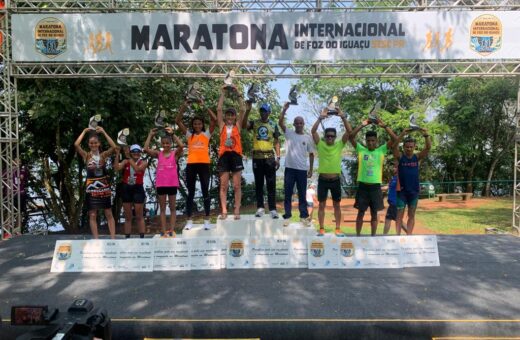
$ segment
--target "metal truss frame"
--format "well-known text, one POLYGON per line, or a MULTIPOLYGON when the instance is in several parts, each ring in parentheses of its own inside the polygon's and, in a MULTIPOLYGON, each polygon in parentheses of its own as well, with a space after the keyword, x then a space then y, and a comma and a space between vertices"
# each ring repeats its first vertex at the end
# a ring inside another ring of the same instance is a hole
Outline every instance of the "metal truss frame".
MULTIPOLYGON (((520 60, 468 61, 397 61, 389 60, 367 61, 355 61, 269 62, 265 61, 249 62, 226 61, 222 62, 142 62, 74 62, 16 63, 11 60, 11 44, 10 15, 20 13, 98 13, 166 11, 203 12, 295 12, 331 11, 338 12, 363 11, 414 11, 437 10, 447 11, 480 10, 507 11, 520 10, 520 1, 516 0, 348 0, 344 1, 326 0, 290 0, 286 1, 244 0, 84 0, 6 0, 4 8, 0 8, 0 32, 4 38, 0 46, 0 58, 3 63, 0 72, 0 169, 2 176, 0 183, 1 239, 21 232, 20 206, 15 204, 14 176, 17 168, 13 160, 18 157, 18 117, 16 79, 38 78, 155 77, 188 78, 221 78, 231 69, 235 70, 237 77, 270 79, 281 78, 369 78, 474 77, 520 77, 520 60)), ((518 137, 515 143, 515 183, 513 211, 513 228, 520 232, 520 203, 516 196, 520 194, 520 180, 517 175, 520 170, 520 162, 517 157, 520 149, 520 122, 517 126, 518 137)), ((518 109, 520 113, 520 88, 518 109)))

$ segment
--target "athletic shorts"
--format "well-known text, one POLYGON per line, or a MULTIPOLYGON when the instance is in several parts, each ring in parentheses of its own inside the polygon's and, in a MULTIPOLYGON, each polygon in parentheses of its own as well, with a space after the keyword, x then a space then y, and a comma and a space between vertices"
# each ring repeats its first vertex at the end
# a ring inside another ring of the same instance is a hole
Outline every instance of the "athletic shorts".
POLYGON ((141 204, 145 202, 146 196, 144 188, 142 184, 138 184, 132 185, 128 184, 124 184, 123 183, 121 192, 122 194, 122 199, 123 203, 134 203, 141 204))
POLYGON ((328 192, 330 189, 332 200, 337 202, 341 200, 341 183, 339 177, 331 179, 320 177, 318 179, 317 197, 319 202, 327 201, 326 200, 328 196, 328 192))
POLYGON ((157 195, 169 195, 167 196, 176 195, 177 193, 178 187, 157 187, 157 195))
POLYGON ((217 164, 217 172, 232 172, 243 171, 244 167, 242 159, 242 156, 237 153, 233 151, 225 151, 219 158, 217 164))
POLYGON ((314 202, 307 202, 307 207, 312 208, 314 207, 314 202))
POLYGON ((380 211, 384 209, 384 205, 383 196, 380 184, 368 184, 360 182, 358 185, 358 189, 356 194, 354 207, 360 211, 366 211, 370 207, 371 211, 380 211))
POLYGON ((391 220, 396 221, 397 217, 397 206, 389 203, 389 206, 388 206, 385 218, 387 220, 391 220))
POLYGON ((396 204, 398 209, 404 209, 407 205, 409 208, 413 208, 417 207, 418 201, 418 193, 411 193, 402 191, 398 191, 400 192, 397 192, 397 197, 396 204))

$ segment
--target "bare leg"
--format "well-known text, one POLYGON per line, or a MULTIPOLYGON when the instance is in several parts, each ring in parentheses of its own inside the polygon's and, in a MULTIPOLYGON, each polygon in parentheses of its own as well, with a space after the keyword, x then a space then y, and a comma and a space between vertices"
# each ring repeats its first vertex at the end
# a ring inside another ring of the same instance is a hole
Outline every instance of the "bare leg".
POLYGON ((383 234, 386 235, 388 234, 390 229, 392 220, 390 219, 385 219, 384 229, 383 234))
POLYGON ((415 217, 416 207, 409 207, 408 210, 407 232, 408 235, 411 235, 413 232, 414 227, 415 223, 415 217))
POLYGON ((402 209, 398 209, 396 224, 396 234, 399 235, 401 234, 402 224, 403 218, 405 211, 405 210, 403 207, 402 209))
POLYGON ((160 214, 160 224, 161 232, 164 234, 166 231, 166 195, 158 195, 159 204, 160 214))
POLYGON ((324 229, 324 219, 325 213, 326 201, 320 201, 319 203, 318 214, 318 218, 320 229, 324 229))
POLYGON ((377 232, 378 224, 378 211, 375 211, 371 210, 371 236, 375 236, 377 232))
POLYGON ((356 219, 356 232, 357 236, 360 236, 363 225, 363 220, 365 212, 365 211, 358 210, 358 213, 356 219))
POLYGON ((97 210, 93 209, 95 210, 89 210, 88 214, 89 216, 89 223, 92 235, 94 239, 98 239, 99 237, 97 223, 97 210))
POLYGON ((124 214, 125 218, 124 227, 124 233, 125 235, 129 235, 131 234, 132 224, 132 218, 133 220, 132 211, 132 203, 123 203, 124 214))
POLYGON ((111 208, 107 209, 104 209, 105 216, 107 220, 110 236, 111 239, 115 239, 116 234, 115 225, 115 221, 112 212, 111 208))
POLYGON ((229 184, 229 172, 221 172, 220 175, 220 198, 222 215, 227 215, 227 195, 229 184))
POLYGON ((168 198, 170 210, 170 223, 169 230, 173 230, 172 231, 175 229, 176 217, 176 195, 168 195, 168 198))
POLYGON ((141 234, 144 234, 145 232, 145 225, 143 212, 144 206, 144 204, 134 204, 135 214, 135 216, 138 228, 138 232, 141 234))
POLYGON ((336 230, 340 230, 341 221, 341 216, 340 201, 333 201, 334 214, 336 222, 336 230))
POLYGON ((233 178, 233 184, 235 201, 234 212, 235 217, 240 216, 241 196, 242 196, 241 191, 241 171, 237 171, 232 174, 233 178))

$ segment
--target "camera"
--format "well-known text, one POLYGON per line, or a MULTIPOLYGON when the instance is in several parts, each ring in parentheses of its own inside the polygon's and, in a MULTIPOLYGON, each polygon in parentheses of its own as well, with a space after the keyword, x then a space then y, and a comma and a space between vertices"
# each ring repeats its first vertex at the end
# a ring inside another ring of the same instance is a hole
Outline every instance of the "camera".
POLYGON ((60 313, 58 309, 49 310, 48 306, 34 305, 11 306, 11 326, 42 326, 36 329, 32 327, 30 331, 24 333, 16 338, 18 340, 41 339, 49 340, 58 339, 67 340, 100 339, 111 340, 111 321, 105 308, 94 308, 93 303, 86 299, 76 299, 69 307, 66 313, 60 313))

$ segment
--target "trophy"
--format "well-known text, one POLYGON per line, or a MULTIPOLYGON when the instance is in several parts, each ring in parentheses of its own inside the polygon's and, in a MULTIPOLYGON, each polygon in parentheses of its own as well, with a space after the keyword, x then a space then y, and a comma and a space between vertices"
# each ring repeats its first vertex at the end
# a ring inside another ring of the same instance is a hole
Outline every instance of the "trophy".
POLYGON ((259 87, 258 84, 252 84, 249 88, 247 92, 247 96, 248 98, 246 101, 249 103, 256 103, 257 99, 257 95, 259 91, 259 87))
POLYGON ((232 85, 233 83, 233 79, 235 75, 235 71, 233 70, 232 70, 228 72, 225 77, 224 82, 227 86, 228 91, 233 91, 234 87, 232 85))
POLYGON ((90 117, 89 124, 89 129, 96 130, 96 129, 101 121, 102 119, 102 118, 100 114, 93 115, 95 116, 90 117))
POLYGON ((166 111, 164 110, 160 110, 157 114, 155 118, 155 126, 158 128, 163 128, 168 127, 168 123, 166 121, 166 111))
POLYGON ((129 128, 124 128, 124 129, 118 132, 117 139, 117 143, 120 145, 125 146, 129 145, 127 143, 127 136, 128 136, 130 132, 129 128))
POLYGON ((374 105, 369 114, 369 119, 368 117, 369 122, 373 124, 377 124, 378 120, 378 118, 377 114, 379 110, 381 107, 381 102, 379 101, 377 101, 374 105))
POLYGON ((290 105, 298 105, 297 99, 298 99, 297 87, 295 84, 291 89, 289 93, 288 98, 290 102, 290 105))
POLYGON ((416 121, 416 117, 413 113, 409 118, 409 125, 410 129, 415 130, 419 130, 421 129, 419 125, 418 125, 416 121))
POLYGON ((193 84, 189 86, 188 90, 186 92, 185 98, 188 103, 200 102, 203 98, 200 92, 200 85, 196 82, 193 83, 193 84))
POLYGON ((338 113, 338 112, 336 105, 337 101, 338 103, 338 98, 337 96, 333 96, 329 102, 328 107, 328 115, 337 115, 338 113))

